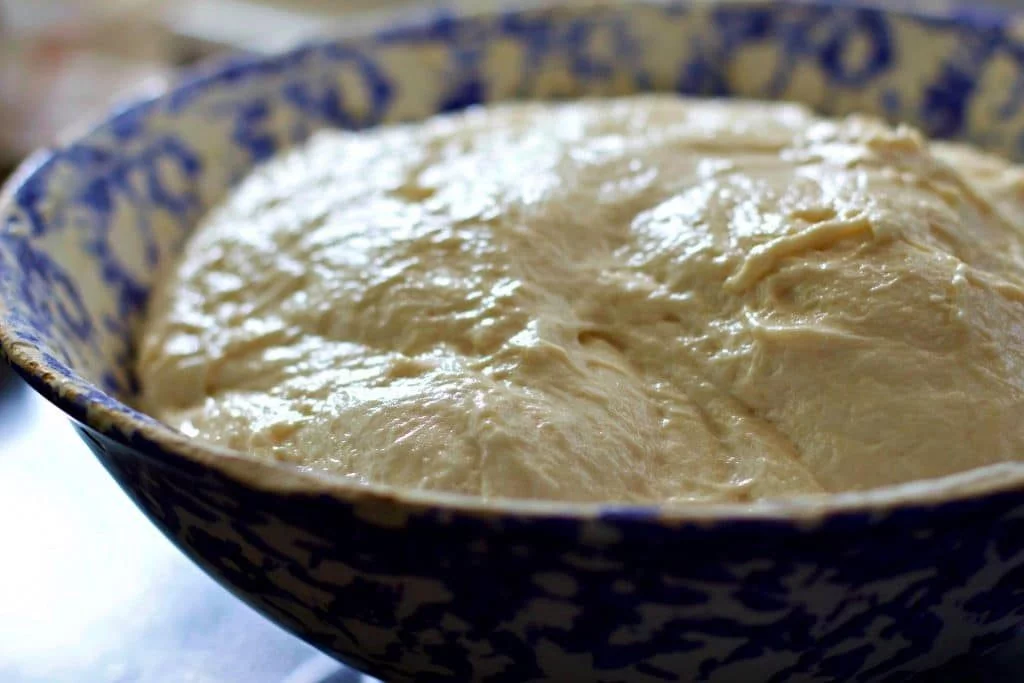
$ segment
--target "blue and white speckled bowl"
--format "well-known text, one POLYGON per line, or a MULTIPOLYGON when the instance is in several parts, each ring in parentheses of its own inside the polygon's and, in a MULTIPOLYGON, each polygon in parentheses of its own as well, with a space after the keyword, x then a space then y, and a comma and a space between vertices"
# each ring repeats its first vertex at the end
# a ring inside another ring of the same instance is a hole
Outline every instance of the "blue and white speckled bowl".
POLYGON ((727 505, 678 509, 515 503, 487 506, 468 498, 360 487, 202 446, 129 408, 131 335, 157 270, 169 261, 198 217, 256 163, 324 126, 366 126, 508 97, 561 97, 655 89, 796 99, 830 112, 867 111, 913 122, 934 135, 959 135, 1020 158, 1024 148, 1024 26, 982 16, 911 17, 879 10, 762 2, 744 4, 531 10, 437 21, 216 68, 157 98, 123 109, 89 134, 31 159, 8 185, 0 212, 0 343, 13 365, 36 389, 67 412, 110 473, 181 549, 243 599, 293 632, 347 662, 388 680, 897 681, 966 652, 996 646, 1024 621, 1024 464, 873 494, 837 496, 824 505, 781 503, 751 511, 727 505))

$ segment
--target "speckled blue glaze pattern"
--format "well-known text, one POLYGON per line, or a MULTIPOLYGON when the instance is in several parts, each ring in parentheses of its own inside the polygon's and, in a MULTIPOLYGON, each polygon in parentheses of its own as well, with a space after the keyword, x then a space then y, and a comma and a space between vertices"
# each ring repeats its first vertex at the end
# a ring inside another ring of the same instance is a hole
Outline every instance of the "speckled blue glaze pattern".
POLYGON ((535 9, 461 18, 453 14, 360 39, 309 46, 278 57, 221 64, 150 101, 128 107, 86 135, 28 164, 6 191, 0 215, 0 342, 20 373, 79 422, 83 437, 132 498, 185 552, 249 603, 315 645, 387 680, 810 681, 899 681, 969 650, 983 650, 1005 640, 1024 620, 1024 481, 1016 469, 1017 485, 961 500, 855 508, 809 517, 780 515, 700 517, 642 508, 571 511, 431 503, 322 483, 303 492, 283 485, 297 475, 202 450, 120 402, 133 394, 130 339, 156 275, 172 258, 198 217, 254 165, 324 126, 363 127, 510 97, 552 98, 652 90, 794 99, 831 113, 867 111, 914 123, 933 135, 957 135, 1021 158, 1024 150, 1024 24, 974 12, 927 17, 845 6, 755 2, 720 6, 639 4, 624 8, 535 9))
POLYGON ((255 491, 207 470, 183 471, 139 455, 110 439, 86 430, 86 437, 107 468, 172 539, 235 592, 282 625, 355 666, 388 681, 526 680, 677 681, 902 681, 965 650, 983 651, 1007 641, 1024 617, 1024 510, 1018 493, 926 509, 908 509, 878 519, 867 516, 836 517, 809 530, 784 523, 753 521, 718 525, 680 524, 653 525, 641 515, 578 520, 506 516, 488 519, 433 510, 407 516, 400 525, 367 521, 355 507, 330 496, 276 496, 255 491))

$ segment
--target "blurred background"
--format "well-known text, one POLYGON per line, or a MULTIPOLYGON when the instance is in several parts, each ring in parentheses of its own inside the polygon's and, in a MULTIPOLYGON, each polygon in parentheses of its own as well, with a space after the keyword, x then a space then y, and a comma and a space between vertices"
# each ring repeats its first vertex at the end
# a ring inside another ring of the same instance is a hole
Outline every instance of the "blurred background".
MULTIPOLYGON (((316 35, 345 32, 370 23, 386 22, 398 13, 427 9, 440 3, 391 0, 0 0, 0 171, 10 169, 20 158, 99 115, 114 100, 165 86, 179 68, 211 54, 228 51, 274 52, 316 35)), ((462 4, 486 5, 486 0, 462 4)))
MULTIPOLYGON (((208 55, 229 50, 273 52, 318 35, 339 34, 441 5, 480 8, 502 4, 497 0, 235 0, 0 0, 0 175, 20 158, 97 115, 113 100, 166 85, 180 67, 208 55)), ((875 3, 923 9, 937 9, 957 3, 952 0, 866 0, 875 3)), ((970 6, 989 4, 1024 8, 1024 0, 967 0, 970 6)), ((546 0, 530 0, 534 5, 546 0)))

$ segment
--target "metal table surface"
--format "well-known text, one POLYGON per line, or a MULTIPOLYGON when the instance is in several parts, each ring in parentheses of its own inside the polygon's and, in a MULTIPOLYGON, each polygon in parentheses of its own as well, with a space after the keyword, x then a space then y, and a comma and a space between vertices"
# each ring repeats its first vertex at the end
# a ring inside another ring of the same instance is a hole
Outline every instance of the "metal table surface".
MULTIPOLYGON (((63 416, 0 366, 0 549, 0 682, 15 683, 367 683, 371 680, 345 668, 269 623, 220 587, 185 558, 138 511, 86 449, 63 416)), ((1024 681, 1024 637, 983 661, 972 661, 925 678, 934 683, 977 681, 1005 683, 1024 681)))

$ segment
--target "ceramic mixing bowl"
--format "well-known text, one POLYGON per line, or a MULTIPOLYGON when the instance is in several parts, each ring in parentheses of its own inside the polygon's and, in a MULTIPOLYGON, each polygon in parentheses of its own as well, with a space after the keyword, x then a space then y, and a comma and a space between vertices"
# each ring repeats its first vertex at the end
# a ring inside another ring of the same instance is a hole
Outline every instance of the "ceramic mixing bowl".
POLYGON ((126 107, 86 134, 32 158, 6 187, 0 210, 0 339, 4 353, 27 382, 67 413, 106 468, 157 526, 203 568, 264 615, 341 660, 390 681, 900 681, 966 652, 985 650, 1005 640, 1024 620, 1024 464, 1007 465, 954 478, 865 494, 837 496, 822 504, 782 502, 751 509, 726 505, 674 508, 510 502, 490 505, 468 498, 358 486, 204 446, 133 410, 132 337, 156 274, 172 260, 196 219, 256 164, 324 126, 365 127, 504 98, 559 98, 658 90, 799 100, 828 113, 865 111, 916 124, 932 135, 964 137, 1014 157, 1024 157, 1024 25, 977 13, 930 17, 829 4, 764 2, 521 9, 501 14, 444 15, 378 33, 210 67, 159 97, 126 107))

